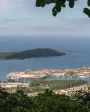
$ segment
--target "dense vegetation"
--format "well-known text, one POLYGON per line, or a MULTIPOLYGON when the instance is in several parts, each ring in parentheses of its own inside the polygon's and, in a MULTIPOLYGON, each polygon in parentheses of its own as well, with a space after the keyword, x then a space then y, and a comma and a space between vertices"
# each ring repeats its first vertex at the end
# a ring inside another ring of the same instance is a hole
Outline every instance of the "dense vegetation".
MULTIPOLYGON (((47 89, 44 93, 39 93, 38 96, 34 97, 30 97, 24 94, 23 91, 18 91, 15 93, 8 93, 5 91, 1 89, 0 90, 0 112, 90 112, 90 108, 86 105, 84 104, 80 104, 82 103, 78 101, 80 100, 72 100, 74 99, 70 97, 65 95, 54 94, 53 91, 47 89)), ((88 100, 89 102, 90 100, 90 99, 88 100)))
POLYGON ((28 50, 17 52, 0 52, 0 59, 25 59, 29 58, 42 57, 56 56, 59 56, 66 55, 66 53, 60 52, 52 49, 46 48, 40 49, 42 48, 36 48, 38 49, 28 50))
POLYGON ((77 100, 77 101, 83 105, 88 107, 90 110, 90 93, 88 92, 84 92, 80 90, 74 95, 73 94, 73 98, 77 100))
POLYGON ((81 80, 54 80, 50 81, 40 80, 33 80, 30 85, 31 88, 32 86, 32 91, 35 92, 42 91, 46 89, 47 88, 54 90, 57 90, 69 88, 77 86, 82 85, 87 83, 87 81, 81 80))

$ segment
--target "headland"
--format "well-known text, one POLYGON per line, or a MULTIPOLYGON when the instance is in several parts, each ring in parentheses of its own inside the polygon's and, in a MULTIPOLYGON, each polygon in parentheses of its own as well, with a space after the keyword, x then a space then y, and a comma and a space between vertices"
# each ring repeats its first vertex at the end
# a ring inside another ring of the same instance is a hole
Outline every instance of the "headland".
POLYGON ((35 79, 39 79, 51 77, 60 77, 73 78, 73 77, 76 78, 74 77, 86 78, 90 77, 90 67, 87 67, 83 66, 82 68, 70 69, 61 70, 59 69, 49 69, 35 70, 29 70, 21 72, 14 72, 7 74, 7 77, 10 79, 14 79, 12 80, 19 79, 32 79, 30 80, 35 79))

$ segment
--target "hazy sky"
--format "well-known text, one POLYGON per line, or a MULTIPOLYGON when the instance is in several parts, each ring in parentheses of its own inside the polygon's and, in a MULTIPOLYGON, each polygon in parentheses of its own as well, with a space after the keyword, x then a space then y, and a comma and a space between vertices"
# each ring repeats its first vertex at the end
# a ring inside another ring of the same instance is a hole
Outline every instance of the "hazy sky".
POLYGON ((36 8, 35 5, 35 0, 0 0, 0 35, 90 35, 90 20, 83 12, 83 8, 87 6, 86 3, 87 0, 78 0, 78 1, 73 9, 71 9, 67 6, 66 8, 63 8, 62 12, 55 17, 52 16, 52 9, 53 5, 48 5, 43 8, 36 8))

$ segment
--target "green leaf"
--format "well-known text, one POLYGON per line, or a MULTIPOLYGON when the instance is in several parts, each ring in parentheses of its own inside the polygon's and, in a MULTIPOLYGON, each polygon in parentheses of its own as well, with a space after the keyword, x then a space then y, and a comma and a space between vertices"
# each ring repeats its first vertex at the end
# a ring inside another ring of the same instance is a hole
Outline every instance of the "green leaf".
POLYGON ((59 12, 61 11, 61 6, 60 5, 56 5, 56 9, 58 13, 59 12))
POLYGON ((45 6, 45 2, 44 0, 41 4, 41 7, 44 7, 45 6))
POLYGON ((56 6, 54 6, 52 10, 52 12, 56 11, 56 6))
POLYGON ((57 15, 57 11, 55 10, 52 12, 53 16, 56 16, 57 15))
POLYGON ((88 6, 90 6, 90 0, 88 0, 88 4, 87 2, 88 6))
POLYGON ((89 18, 90 16, 90 10, 88 8, 84 8, 84 11, 83 12, 87 15, 88 15, 89 18))
POLYGON ((61 6, 65 8, 67 6, 64 4, 61 6))
POLYGON ((41 0, 36 0, 36 7, 40 7, 41 5, 41 0))
POLYGON ((72 8, 74 7, 75 0, 69 0, 69 7, 72 8))
POLYGON ((45 4, 55 3, 54 2, 54 0, 45 0, 45 4))
POLYGON ((66 0, 62 0, 60 1, 62 5, 65 4, 66 0))

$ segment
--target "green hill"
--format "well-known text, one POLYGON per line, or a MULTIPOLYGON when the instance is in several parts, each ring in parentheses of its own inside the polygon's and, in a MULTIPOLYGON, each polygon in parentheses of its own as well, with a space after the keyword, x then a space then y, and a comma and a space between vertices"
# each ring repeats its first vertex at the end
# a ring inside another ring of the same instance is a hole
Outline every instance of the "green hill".
POLYGON ((52 49, 46 48, 36 48, 38 49, 28 50, 17 52, 0 52, 0 59, 7 59, 5 60, 12 59, 25 59, 32 58, 41 57, 45 57, 58 56, 66 55, 66 53, 57 51, 52 49))

